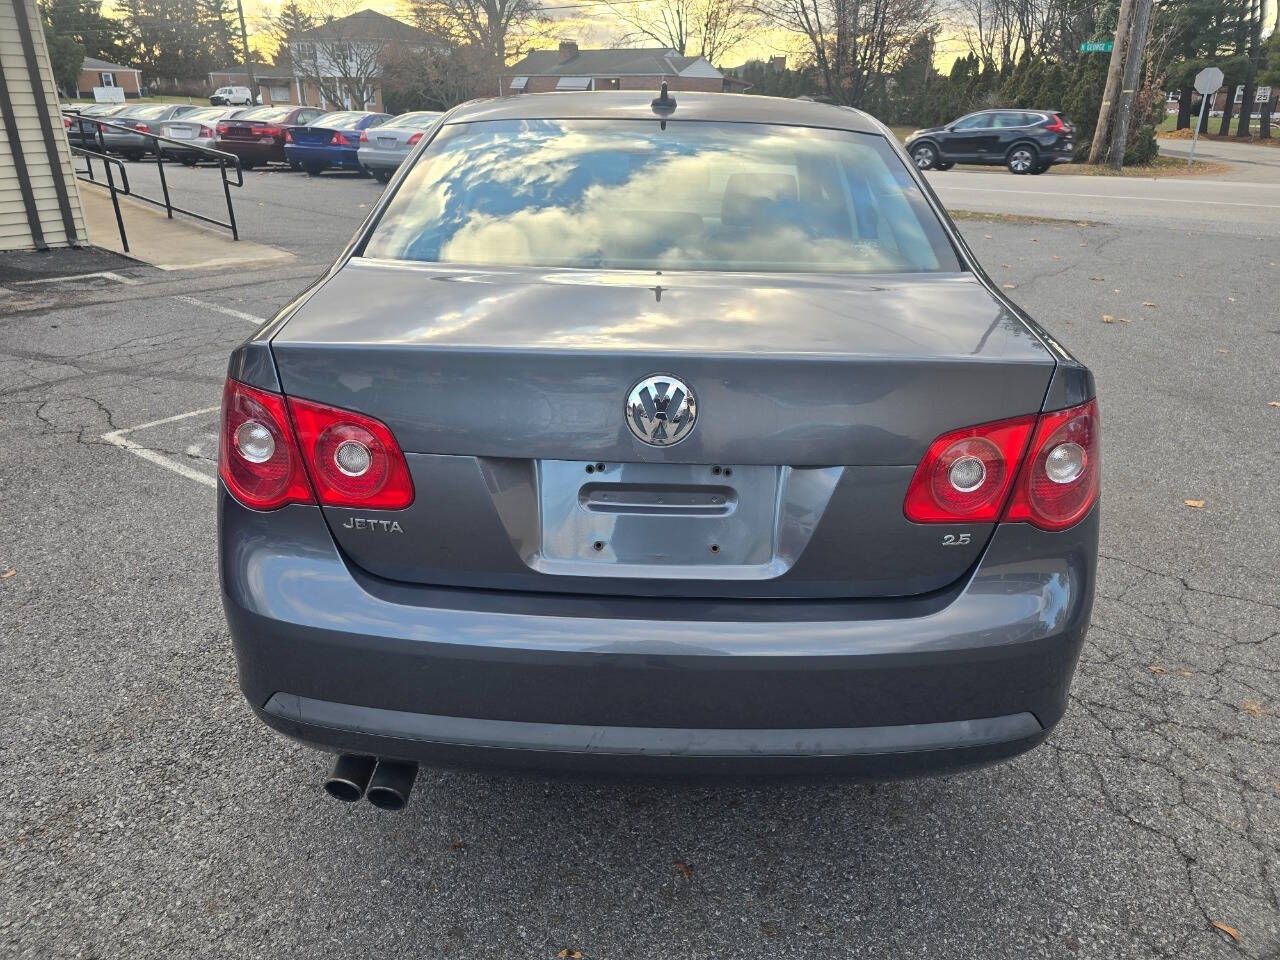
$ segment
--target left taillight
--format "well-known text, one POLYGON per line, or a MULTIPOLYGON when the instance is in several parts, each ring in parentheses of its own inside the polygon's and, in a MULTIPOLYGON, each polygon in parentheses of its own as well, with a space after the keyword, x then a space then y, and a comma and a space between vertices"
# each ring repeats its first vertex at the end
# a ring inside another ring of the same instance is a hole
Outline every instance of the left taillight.
POLYGON ((275 509, 290 503, 315 503, 289 421, 284 398, 280 395, 257 389, 228 377, 224 388, 219 445, 219 475, 230 493, 245 506, 260 510, 275 509))
POLYGON ((287 402, 296 429, 301 453, 322 505, 379 509, 403 509, 414 501, 414 489, 405 458, 389 428, 379 420, 362 414, 306 400, 290 397, 287 402))
POLYGON ((1036 420, 1033 414, 952 431, 934 440, 912 477, 904 504, 904 513, 909 520, 919 523, 995 522, 999 517, 1036 420))

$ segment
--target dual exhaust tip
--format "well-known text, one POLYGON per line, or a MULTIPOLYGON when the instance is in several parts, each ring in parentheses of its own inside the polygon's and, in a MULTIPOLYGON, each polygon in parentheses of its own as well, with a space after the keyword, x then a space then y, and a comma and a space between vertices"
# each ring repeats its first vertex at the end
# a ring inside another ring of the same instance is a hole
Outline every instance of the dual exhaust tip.
POLYGON ((337 759, 330 774, 324 783, 324 789, 332 797, 343 802, 357 802, 363 797, 376 807, 390 811, 400 811, 407 805, 418 770, 418 764, 354 754, 342 754, 337 759))

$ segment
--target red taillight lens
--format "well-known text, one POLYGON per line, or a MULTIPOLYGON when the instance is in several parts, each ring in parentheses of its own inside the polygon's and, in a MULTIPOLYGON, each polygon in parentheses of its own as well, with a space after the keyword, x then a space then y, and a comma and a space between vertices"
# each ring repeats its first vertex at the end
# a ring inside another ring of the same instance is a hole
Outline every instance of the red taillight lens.
POLYGON ((286 129, 284 133, 284 142, 293 142, 294 139, 292 135, 291 131, 286 129))
POLYGON ((139 132, 146 133, 150 133, 150 128, 148 124, 144 122, 138 122, 133 125, 135 130, 139 132))
POLYGON ((424 133, 420 132, 416 132, 408 139, 407 144, 409 146, 415 146, 421 139, 424 133))
POLYGON ((922 523, 995 522, 1000 515, 1036 419, 1033 414, 949 432, 939 437, 932 443, 910 481, 903 511, 910 521, 922 523))
POLYGON ((1060 134, 1069 133, 1069 129, 1060 116, 1054 116, 1051 122, 1045 126, 1045 131, 1060 134))
POLYGON ((216 126, 216 131, 218 135, 225 135, 228 131, 228 124, 220 122, 216 126))
POLYGON ((63 118, 64 128, 68 128, 72 125, 72 121, 70 117, 64 116, 63 118))
POLYGON ((219 475, 231 494, 244 505, 259 510, 274 509, 289 503, 315 503, 290 426, 283 396, 254 388, 229 378, 225 385, 222 406, 222 423, 219 444, 219 475))
POLYGON ((403 509, 413 502, 414 490, 405 458, 390 430, 378 420, 361 414, 297 398, 289 398, 288 404, 305 462, 322 505, 359 507, 377 509, 403 509))
POLYGON ((341 132, 335 132, 331 138, 330 143, 332 145, 350 145, 349 142, 341 132))
POLYGON ((368 136, 367 131, 362 130, 360 134, 359 141, 361 143, 368 143, 368 136))
POLYGON ((1046 530, 1056 531, 1072 526, 1084 517, 1096 502, 1100 487, 1100 422, 1097 402, 1095 398, 1079 406, 1040 415, 1028 457, 1023 465, 1004 519, 1008 521, 1024 521, 1046 530))
POLYGON ((264 125, 256 125, 251 127, 251 134, 254 136, 274 137, 280 135, 281 131, 278 126, 264 125))
POLYGON ((208 127, 202 125, 199 129, 198 136, 201 138, 209 138, 213 136, 213 131, 208 127))

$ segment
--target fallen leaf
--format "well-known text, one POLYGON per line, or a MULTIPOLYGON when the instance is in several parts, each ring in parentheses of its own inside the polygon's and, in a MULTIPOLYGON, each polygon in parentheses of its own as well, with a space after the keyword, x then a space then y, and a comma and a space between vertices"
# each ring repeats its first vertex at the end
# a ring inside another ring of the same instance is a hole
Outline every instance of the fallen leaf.
POLYGON ((1174 277, 1180 278, 1184 278, 1184 274, 1180 273, 1176 273, 1174 277))
POLYGON ((1229 302, 1235 302, 1235 298, 1233 297, 1228 297, 1227 300, 1229 302))
POLYGON ((1255 700, 1245 700, 1242 704, 1242 709, 1250 716, 1256 718, 1262 717, 1265 712, 1262 704, 1255 700))
POLYGON ((1098 276, 1093 276, 1089 279, 1096 282, 1104 282, 1105 278, 1098 276))
POLYGON ((1006 283, 1001 285, 1005 289, 1016 289, 1017 284, 1010 283, 1006 283))
POLYGON ((1240 936, 1237 929, 1226 924, 1216 921, 1211 921, 1212 926, 1228 936, 1235 942, 1240 942, 1240 936))
POLYGON ((562 948, 554 955, 559 960, 582 960, 583 953, 579 950, 568 948, 562 948))
POLYGON ((1142 304, 1143 307, 1156 307, 1157 305, 1156 303, 1149 301, 1143 301, 1142 304))
POLYGON ((1052 259, 1055 260, 1059 260, 1061 259, 1060 256, 1056 255, 1053 255, 1052 259))
POLYGON ((1130 323, 1133 322, 1126 318, 1122 317, 1118 318, 1118 319, 1120 323, 1130 323))
POLYGON ((1202 500, 1184 499, 1184 504, 1189 507, 1196 509, 1203 509, 1206 501, 1202 500))
POLYGON ((1038 239, 1034 238, 1033 237, 1031 242, 1035 242, 1038 243, 1038 239))
POLYGON ((6 570, 2 573, 0 573, 0 580, 8 579, 16 575, 16 569, 11 568, 6 570))
POLYGON ((986 234, 988 235, 984 235, 984 238, 987 239, 991 239, 993 238, 992 235, 986 234))
POLYGON ((1178 670, 1178 675, 1185 677, 1191 677, 1194 675, 1192 671, 1186 670, 1178 670))
POLYGON ((1167 669, 1157 664, 1153 664, 1148 667, 1149 671, 1155 674, 1162 675, 1167 673, 1167 669))
POLYGON ((466 845, 465 841, 459 840, 455 840, 450 843, 450 850, 459 851, 465 849, 466 845))
MULTIPOLYGON (((1271 401, 1267 404, 1271 407, 1280 408, 1280 401, 1271 401)), ((14 572, 10 570, 9 575, 10 575, 14 572)))
POLYGON ((1102 322, 1110 324, 1115 322, 1114 317, 1110 315, 1105 315, 1105 313, 1102 317, 1102 322))
POLYGON ((693 872, 691 868, 685 863, 681 861, 675 861, 673 865, 681 874, 685 880, 691 880, 693 872))
POLYGON ((367 207, 367 204, 361 203, 358 207, 362 209, 367 207))
POLYGON ((1011 268, 1011 265, 1007 263, 1004 263, 1000 265, 1003 268, 1011 268))
POLYGON ((1226 348, 1217 348, 1216 352, 1222 354, 1229 354, 1230 350, 1226 348))
POLYGON ((1117 294, 1121 292, 1120 288, 1113 288, 1113 292, 1117 294))

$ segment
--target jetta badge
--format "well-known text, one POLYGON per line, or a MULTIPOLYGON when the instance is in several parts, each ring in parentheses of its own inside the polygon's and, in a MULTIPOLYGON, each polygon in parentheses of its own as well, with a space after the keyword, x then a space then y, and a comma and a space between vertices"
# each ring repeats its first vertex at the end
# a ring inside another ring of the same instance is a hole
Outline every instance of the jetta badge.
POLYGON ((678 378, 665 374, 655 374, 643 378, 631 388, 625 406, 625 416, 631 432, 643 442, 657 446, 673 445, 683 440, 692 432, 697 416, 696 398, 690 388, 678 378))

